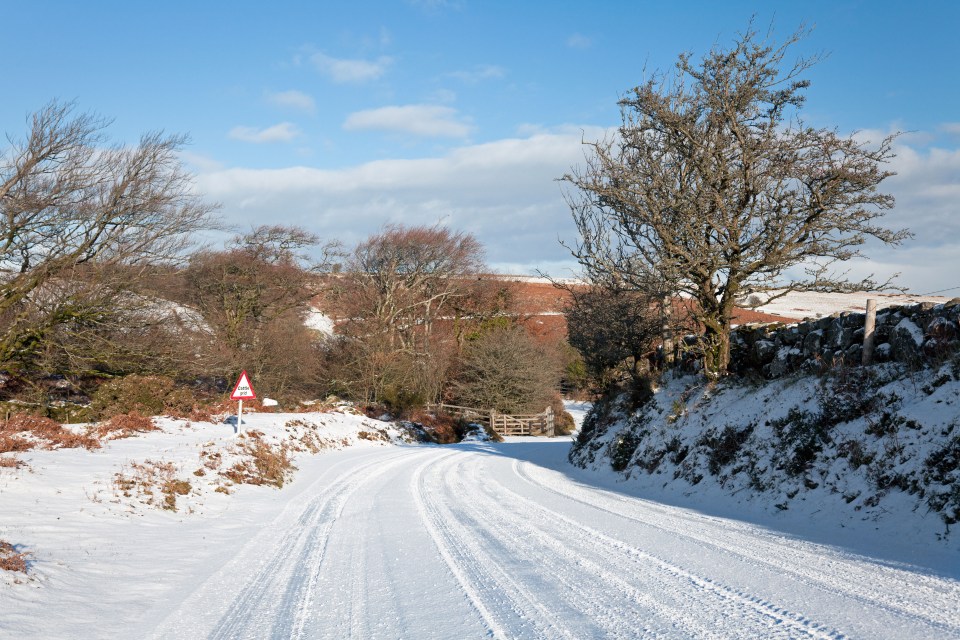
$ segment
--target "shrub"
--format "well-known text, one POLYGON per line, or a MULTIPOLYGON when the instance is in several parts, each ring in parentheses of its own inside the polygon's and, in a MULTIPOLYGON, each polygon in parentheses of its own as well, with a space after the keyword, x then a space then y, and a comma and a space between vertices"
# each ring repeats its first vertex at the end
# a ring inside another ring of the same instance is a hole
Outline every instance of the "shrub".
POLYGON ((845 422, 849 422, 872 413, 880 406, 892 407, 897 406, 901 399, 895 395, 887 396, 883 394, 873 393, 884 383, 874 369, 868 368, 842 366, 829 371, 830 375, 821 383, 822 393, 819 400, 820 410, 820 421, 829 427, 845 422))
POLYGON ((806 471, 829 438, 827 431, 828 427, 822 420, 821 415, 792 407, 785 418, 772 421, 771 425, 780 443, 780 448, 784 455, 782 466, 790 475, 798 475, 806 471))
POLYGON ((713 430, 702 435, 698 440, 697 444, 706 448, 706 452, 709 472, 713 475, 718 475, 721 469, 735 460, 738 453, 754 429, 754 425, 747 425, 742 431, 729 424, 719 433, 713 430))
POLYGON ((28 568, 29 553, 18 551, 15 546, 6 541, 0 540, 0 570, 26 573, 28 568))
POLYGON ((95 449, 100 447, 99 440, 91 433, 77 433, 65 428, 57 422, 48 418, 23 413, 13 415, 0 426, 0 453, 16 452, 30 450, 37 446, 42 446, 46 449, 69 448, 78 448, 95 449))
POLYGON ((262 439, 262 433, 255 431, 243 433, 243 440, 239 446, 239 453, 246 458, 236 463, 229 469, 220 474, 237 484, 265 485, 281 488, 295 469, 288 455, 287 447, 281 445, 273 447, 262 439))
POLYGON ((411 416, 410 420, 423 429, 432 442, 439 444, 455 443, 462 440, 467 430, 466 425, 463 421, 448 414, 441 413, 437 414, 421 411, 415 411, 411 416))
POLYGON ((115 415, 106 422, 98 426, 96 432, 101 438, 114 439, 127 438, 139 433, 160 430, 153 422, 151 418, 145 417, 135 410, 129 413, 115 415))
POLYGON ((931 491, 927 498, 927 502, 930 508, 939 513, 945 524, 950 525, 960 522, 960 437, 955 437, 939 449, 932 452, 924 462, 925 480, 929 486, 940 487, 931 491))
POLYGON ((390 413, 402 417, 408 415, 417 407, 421 407, 425 404, 426 400, 422 391, 407 388, 399 384, 387 384, 383 390, 381 396, 383 402, 388 408, 390 413))
POLYGON ((575 427, 575 422, 573 416, 565 410, 561 396, 556 394, 551 398, 550 407, 553 411, 554 417, 554 427, 555 435, 562 436, 571 434, 575 427))
POLYGON ((93 395, 91 405, 94 415, 100 418, 108 418, 118 414, 128 414, 134 411, 146 416, 160 415, 166 413, 179 417, 188 417, 200 403, 195 393, 189 389, 177 387, 173 379, 162 376, 150 376, 130 375, 101 384, 93 395))
POLYGON ((616 471, 623 471, 627 466, 637 448, 642 441, 642 437, 631 430, 629 430, 618 435, 616 439, 611 443, 611 455, 610 453, 611 467, 616 471))

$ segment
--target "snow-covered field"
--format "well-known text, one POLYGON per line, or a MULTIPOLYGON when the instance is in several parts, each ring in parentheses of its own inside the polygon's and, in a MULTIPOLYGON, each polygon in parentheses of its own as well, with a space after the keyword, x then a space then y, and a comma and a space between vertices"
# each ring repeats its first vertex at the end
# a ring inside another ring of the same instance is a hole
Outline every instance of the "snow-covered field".
POLYGON ((907 306, 927 302, 941 304, 949 301, 951 297, 933 296, 923 296, 908 294, 891 294, 870 292, 848 293, 793 292, 756 308, 760 311, 796 320, 824 317, 839 312, 853 312, 864 313, 867 299, 871 298, 876 300, 878 310, 894 306, 907 306))
MULTIPOLYGON (((265 439, 312 437, 326 447, 319 454, 298 453, 296 478, 281 489, 232 484, 229 496, 214 490, 224 484, 212 473, 194 477, 191 472, 216 451, 228 459, 236 442, 231 426, 163 421, 163 431, 111 443, 103 450, 36 451, 22 455, 29 468, 0 469, 0 539, 23 545, 33 554, 30 573, 17 584, 9 573, 0 584, 0 637, 91 638, 699 638, 960 638, 960 566, 931 566, 937 558, 911 563, 859 554, 855 536, 836 537, 837 544, 813 543, 784 520, 724 517, 642 497, 612 474, 575 469, 566 462, 570 439, 516 438, 504 443, 467 443, 442 447, 408 444, 392 425, 345 414, 260 415, 250 416, 245 428, 263 431, 265 439), (170 461, 192 480, 192 493, 179 497, 175 513, 144 504, 143 497, 125 497, 115 486, 116 474, 148 459, 170 461)), ((895 543, 908 552, 913 542, 907 537, 895 543)))

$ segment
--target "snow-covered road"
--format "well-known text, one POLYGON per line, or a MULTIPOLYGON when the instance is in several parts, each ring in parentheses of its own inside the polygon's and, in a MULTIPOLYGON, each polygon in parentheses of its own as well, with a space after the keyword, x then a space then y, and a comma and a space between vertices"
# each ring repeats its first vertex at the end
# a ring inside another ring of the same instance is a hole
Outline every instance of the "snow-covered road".
POLYGON ((645 638, 960 638, 960 582, 916 567, 876 561, 744 523, 643 500, 609 488, 599 488, 563 472, 569 441, 557 439, 465 444, 445 447, 393 447, 337 452, 299 489, 289 503, 225 562, 194 578, 178 598, 158 598, 163 610, 141 621, 158 638, 645 638))

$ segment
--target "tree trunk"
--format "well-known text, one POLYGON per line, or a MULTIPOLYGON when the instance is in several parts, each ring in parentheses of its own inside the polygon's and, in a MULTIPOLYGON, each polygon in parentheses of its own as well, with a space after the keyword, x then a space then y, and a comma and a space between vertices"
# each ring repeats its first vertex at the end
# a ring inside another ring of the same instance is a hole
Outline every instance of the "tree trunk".
POLYGON ((712 296, 700 301, 702 315, 701 320, 704 326, 703 347, 703 362, 705 375, 711 379, 717 379, 727 374, 730 361, 730 334, 732 326, 732 316, 734 305, 732 296, 725 295, 719 301, 712 296))

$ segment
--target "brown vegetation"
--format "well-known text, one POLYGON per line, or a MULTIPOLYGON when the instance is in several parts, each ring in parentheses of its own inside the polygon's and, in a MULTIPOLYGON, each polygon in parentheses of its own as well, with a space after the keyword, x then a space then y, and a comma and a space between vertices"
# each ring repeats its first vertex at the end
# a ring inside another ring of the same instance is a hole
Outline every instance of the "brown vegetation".
POLYGON ((283 445, 272 445, 263 440, 263 433, 256 431, 249 431, 241 435, 241 441, 238 445, 238 451, 244 458, 225 471, 221 472, 224 477, 237 484, 266 485, 281 488, 289 479, 295 467, 289 457, 287 447, 283 445))
POLYGON ((115 415, 105 422, 97 426, 96 431, 97 435, 102 439, 106 439, 110 440, 130 437, 140 433, 159 430, 151 418, 141 415, 138 411, 133 411, 129 413, 115 415))
POLYGON ((411 422, 422 427, 427 436, 434 442, 441 444, 447 444, 457 442, 463 438, 465 426, 460 419, 454 417, 444 413, 436 413, 419 410, 412 413, 410 417, 411 422))
POLYGON ((98 449, 101 445, 95 433, 78 433, 65 428, 57 422, 51 419, 27 414, 16 414, 0 424, 0 453, 25 451, 38 447, 46 449, 75 448, 98 449))
POLYGON ((16 572, 27 573, 29 559, 31 554, 28 552, 17 551, 16 547, 10 543, 0 539, 0 570, 16 572))
POLYGON ((177 417, 187 417, 204 404, 203 399, 189 389, 178 385, 172 378, 161 376, 129 375, 102 383, 94 392, 91 403, 91 411, 99 418, 108 418, 117 415, 134 412, 148 416, 168 414, 177 417))
POLYGON ((575 428, 575 421, 572 415, 566 411, 563 403, 563 399, 560 394, 554 394, 549 405, 553 412, 554 418, 554 433, 558 436, 562 436, 571 434, 575 428))
POLYGON ((114 477, 114 489, 126 498, 137 497, 145 504, 173 511, 177 511, 177 497, 189 494, 192 487, 189 481, 178 477, 178 468, 170 461, 156 461, 148 459, 141 463, 131 463, 129 468, 116 473, 114 477))
POLYGON ((0 456, 0 468, 12 468, 16 469, 25 466, 25 463, 14 456, 0 456))

